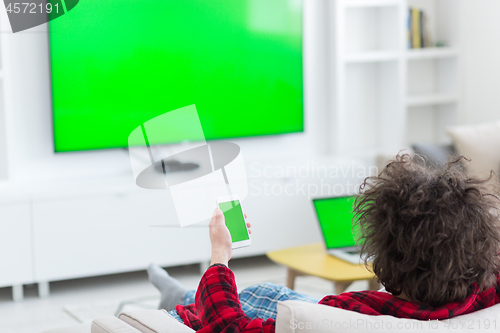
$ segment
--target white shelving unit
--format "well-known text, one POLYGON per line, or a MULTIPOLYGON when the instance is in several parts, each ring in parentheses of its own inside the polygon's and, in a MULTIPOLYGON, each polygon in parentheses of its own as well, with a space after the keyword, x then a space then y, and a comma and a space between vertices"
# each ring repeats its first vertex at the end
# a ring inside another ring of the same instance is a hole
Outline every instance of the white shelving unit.
POLYGON ((426 95, 407 96, 407 107, 413 107, 433 105, 453 104, 458 102, 458 96, 453 94, 430 94, 426 95))
POLYGON ((333 87, 332 95, 334 151, 339 154, 358 154, 399 151, 415 142, 446 143, 445 128, 457 122, 460 102, 459 67, 460 52, 459 43, 459 4, 452 0, 336 0, 330 2, 331 72, 333 87), (434 42, 441 42, 446 46, 417 49, 408 49, 407 32, 409 7, 421 8, 428 16, 428 29, 434 42))
POLYGON ((345 3, 345 6, 348 7, 352 8, 359 7, 372 7, 377 6, 377 7, 397 5, 399 1, 397 0, 350 0, 345 3))
POLYGON ((458 57, 459 53, 459 49, 452 47, 431 47, 433 48, 411 49, 407 50, 406 55, 407 60, 429 59, 450 58, 458 57))
POLYGON ((399 56, 398 52, 390 51, 372 51, 370 52, 363 52, 350 54, 346 55, 345 60, 346 63, 366 63, 373 62, 392 61, 397 60, 399 56))
POLYGON ((6 15, 7 14, 0 10, 0 181, 7 179, 8 175, 7 156, 7 135, 5 109, 5 94, 4 90, 5 86, 4 81, 5 54, 6 46, 6 37, 3 31, 8 19, 6 15))

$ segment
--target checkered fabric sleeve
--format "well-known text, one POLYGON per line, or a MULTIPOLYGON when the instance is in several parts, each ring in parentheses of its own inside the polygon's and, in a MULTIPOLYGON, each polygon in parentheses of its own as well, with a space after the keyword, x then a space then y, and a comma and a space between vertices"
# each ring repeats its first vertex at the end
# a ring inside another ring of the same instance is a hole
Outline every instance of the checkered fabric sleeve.
POLYGON ((193 329, 197 330, 197 332, 233 332, 256 333, 261 332, 268 333, 275 332, 275 321, 271 319, 265 321, 258 319, 253 320, 244 313, 239 301, 233 272, 229 268, 221 266, 215 266, 208 269, 201 279, 195 299, 194 309, 190 309, 193 316, 187 320, 183 319, 191 324, 193 329), (189 319, 197 319, 194 322, 189 319))

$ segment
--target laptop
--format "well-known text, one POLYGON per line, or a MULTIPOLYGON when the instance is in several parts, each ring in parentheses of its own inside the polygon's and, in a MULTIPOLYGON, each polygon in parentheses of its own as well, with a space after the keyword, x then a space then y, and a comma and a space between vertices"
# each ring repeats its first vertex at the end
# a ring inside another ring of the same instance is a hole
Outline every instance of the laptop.
POLYGON ((356 244, 353 232, 353 221, 354 216, 353 209, 353 205, 355 197, 351 196, 344 196, 340 197, 322 198, 313 199, 313 203, 317 217, 324 240, 327 253, 345 261, 355 264, 359 264, 364 263, 364 257, 361 256, 360 249, 356 244))

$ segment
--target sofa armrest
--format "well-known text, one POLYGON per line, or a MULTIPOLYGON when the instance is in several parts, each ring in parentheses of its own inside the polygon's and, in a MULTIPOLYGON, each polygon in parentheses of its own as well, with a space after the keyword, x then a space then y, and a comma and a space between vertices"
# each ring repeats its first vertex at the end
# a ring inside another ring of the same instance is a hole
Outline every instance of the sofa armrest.
POLYGON ((143 333, 192 333, 196 331, 179 322, 171 316, 164 310, 138 310, 121 313, 118 317, 119 319, 143 333))

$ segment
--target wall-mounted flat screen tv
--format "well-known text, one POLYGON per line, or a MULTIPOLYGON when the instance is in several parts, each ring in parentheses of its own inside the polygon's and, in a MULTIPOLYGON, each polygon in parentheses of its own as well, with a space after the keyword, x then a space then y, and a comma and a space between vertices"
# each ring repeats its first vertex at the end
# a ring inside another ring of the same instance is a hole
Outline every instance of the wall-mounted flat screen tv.
POLYGON ((127 147, 128 135, 138 126, 146 121, 171 110, 194 104, 197 108, 206 139, 210 140, 301 132, 304 128, 303 95, 303 64, 302 1, 296 0, 84 0, 69 12, 50 22, 50 50, 55 152, 62 152, 127 147))

